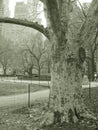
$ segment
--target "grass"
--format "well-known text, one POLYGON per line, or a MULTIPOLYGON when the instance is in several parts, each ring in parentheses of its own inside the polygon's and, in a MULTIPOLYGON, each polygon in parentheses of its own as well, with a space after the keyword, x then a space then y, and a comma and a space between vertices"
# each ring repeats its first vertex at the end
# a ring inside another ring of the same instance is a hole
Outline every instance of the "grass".
MULTIPOLYGON (((15 83, 7 82, 3 82, 1 83, 0 84, 0 96, 4 96, 13 95, 27 93, 28 91, 28 84, 22 83, 15 83)), ((30 87, 31 92, 34 92, 39 90, 43 90, 48 88, 48 86, 40 86, 42 85, 38 86, 40 85, 31 84, 30 87)))
MULTIPOLYGON (((0 130, 32 130, 36 130, 36 127, 38 127, 40 123, 43 119, 43 116, 42 116, 47 110, 48 109, 47 104, 47 100, 42 100, 44 101, 36 101, 32 104, 31 109, 29 109, 25 106, 21 108, 16 108, 18 109, 13 110, 13 108, 11 108, 4 110, 5 109, 0 110, 0 130)), ((43 129, 41 130, 98 130, 98 122, 94 122, 91 120, 85 120, 79 124, 73 125, 68 123, 60 125, 53 125, 41 128, 43 129)), ((91 111, 98 117, 98 88, 92 88, 91 91, 91 99, 89 99, 89 93, 87 88, 85 88, 84 90, 83 88, 83 93, 84 101, 86 105, 89 109, 91 111)))

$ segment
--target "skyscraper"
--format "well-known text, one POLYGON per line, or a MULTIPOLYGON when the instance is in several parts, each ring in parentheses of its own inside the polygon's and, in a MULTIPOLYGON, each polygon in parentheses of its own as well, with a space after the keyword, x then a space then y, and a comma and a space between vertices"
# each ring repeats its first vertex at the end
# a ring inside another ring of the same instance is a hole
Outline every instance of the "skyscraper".
MULTIPOLYGON (((10 16, 9 5, 9 0, 2 0, 2 16, 5 17, 9 17, 10 16)), ((2 30, 1 32, 4 37, 7 38, 7 32, 8 34, 7 29, 9 25, 9 24, 2 23, 1 26, 2 24, 1 29, 2 27, 1 31, 2 30)))
POLYGON ((27 18, 28 13, 28 9, 27 4, 26 4, 23 2, 17 2, 15 8, 15 17, 18 18, 23 19, 27 18))
POLYGON ((4 9, 3 8, 3 0, 0 0, 0 17, 3 16, 4 9))
POLYGON ((9 0, 3 0, 3 4, 4 12, 4 17, 9 17, 10 15, 9 4, 9 0))
MULTIPOLYGON (((0 17, 2 17, 4 12, 3 4, 3 0, 0 0, 0 17)), ((1 36, 2 24, 2 23, 0 23, 0 34, 1 36)))

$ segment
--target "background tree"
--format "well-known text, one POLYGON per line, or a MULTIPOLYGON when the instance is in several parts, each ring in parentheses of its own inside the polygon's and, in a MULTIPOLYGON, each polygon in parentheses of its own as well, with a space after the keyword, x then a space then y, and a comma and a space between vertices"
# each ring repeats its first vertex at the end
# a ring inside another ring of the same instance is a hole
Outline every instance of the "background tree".
MULTIPOLYGON (((90 37, 94 40, 91 42, 89 42, 89 49, 86 50, 88 54, 87 55, 87 61, 86 59, 88 66, 88 72, 87 72, 89 80, 92 81, 94 81, 94 75, 96 71, 96 66, 95 61, 96 63, 95 58, 95 54, 97 47, 97 42, 98 32, 97 28, 96 28, 92 36, 90 37)), ((81 8, 81 10, 83 17, 82 16, 83 21, 85 21, 87 16, 88 9, 90 5, 88 4, 87 6, 85 3, 84 7, 80 2, 79 0, 78 1, 78 2, 81 8)))
POLYGON ((12 55, 13 53, 11 63, 11 74, 14 75, 24 75, 25 71, 25 69, 23 63, 23 59, 22 54, 23 56, 22 48, 16 45, 13 47, 12 55))
POLYGON ((3 71, 3 74, 6 75, 7 73, 8 68, 10 68, 11 62, 11 49, 12 51, 11 45, 11 41, 6 40, 1 34, 0 39, 0 49, 1 53, 0 58, 0 63, 2 67, 3 71))
POLYGON ((48 39, 47 38, 44 42, 44 45, 46 49, 46 52, 44 58, 46 60, 45 64, 46 62, 47 70, 48 74, 50 74, 51 70, 51 45, 48 39))
POLYGON ((32 62, 34 62, 31 54, 26 51, 23 51, 22 55, 23 59, 23 63, 22 61, 24 69, 24 74, 27 73, 28 73, 29 76, 32 77, 32 72, 34 68, 34 63, 32 62))
POLYGON ((35 69, 38 71, 38 76, 40 81, 41 70, 44 66, 45 61, 46 63, 45 54, 46 52, 44 44, 42 35, 39 33, 37 33, 36 36, 35 36, 27 43, 25 47, 25 52, 26 50, 27 54, 29 53, 28 57, 29 56, 28 58, 32 58, 32 61, 31 61, 34 68, 35 69))
POLYGON ((88 77, 90 81, 94 81, 94 75, 96 72, 96 64, 95 57, 95 53, 97 49, 98 43, 98 38, 97 40, 98 34, 98 30, 96 29, 92 37, 93 40, 92 43, 90 43, 89 49, 87 51, 87 57, 88 71, 88 77))

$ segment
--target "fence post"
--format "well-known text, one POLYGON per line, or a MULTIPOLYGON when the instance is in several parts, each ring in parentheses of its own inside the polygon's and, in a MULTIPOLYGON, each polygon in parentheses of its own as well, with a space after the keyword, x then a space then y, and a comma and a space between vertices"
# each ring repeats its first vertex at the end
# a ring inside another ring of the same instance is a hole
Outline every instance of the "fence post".
POLYGON ((30 84, 28 84, 28 108, 30 108, 30 84))
POLYGON ((91 101, 91 81, 89 79, 89 98, 91 101))

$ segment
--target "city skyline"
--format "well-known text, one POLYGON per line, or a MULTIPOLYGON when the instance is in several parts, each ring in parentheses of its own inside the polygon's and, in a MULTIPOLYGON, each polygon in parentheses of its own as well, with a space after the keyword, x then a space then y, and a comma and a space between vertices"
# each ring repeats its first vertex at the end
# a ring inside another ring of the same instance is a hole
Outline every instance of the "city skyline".
MULTIPOLYGON (((27 0, 9 0, 9 8, 11 12, 11 17, 14 17, 14 11, 16 2, 23 2, 27 3, 27 0)), ((82 3, 87 2, 91 2, 93 0, 78 0, 82 3)))

